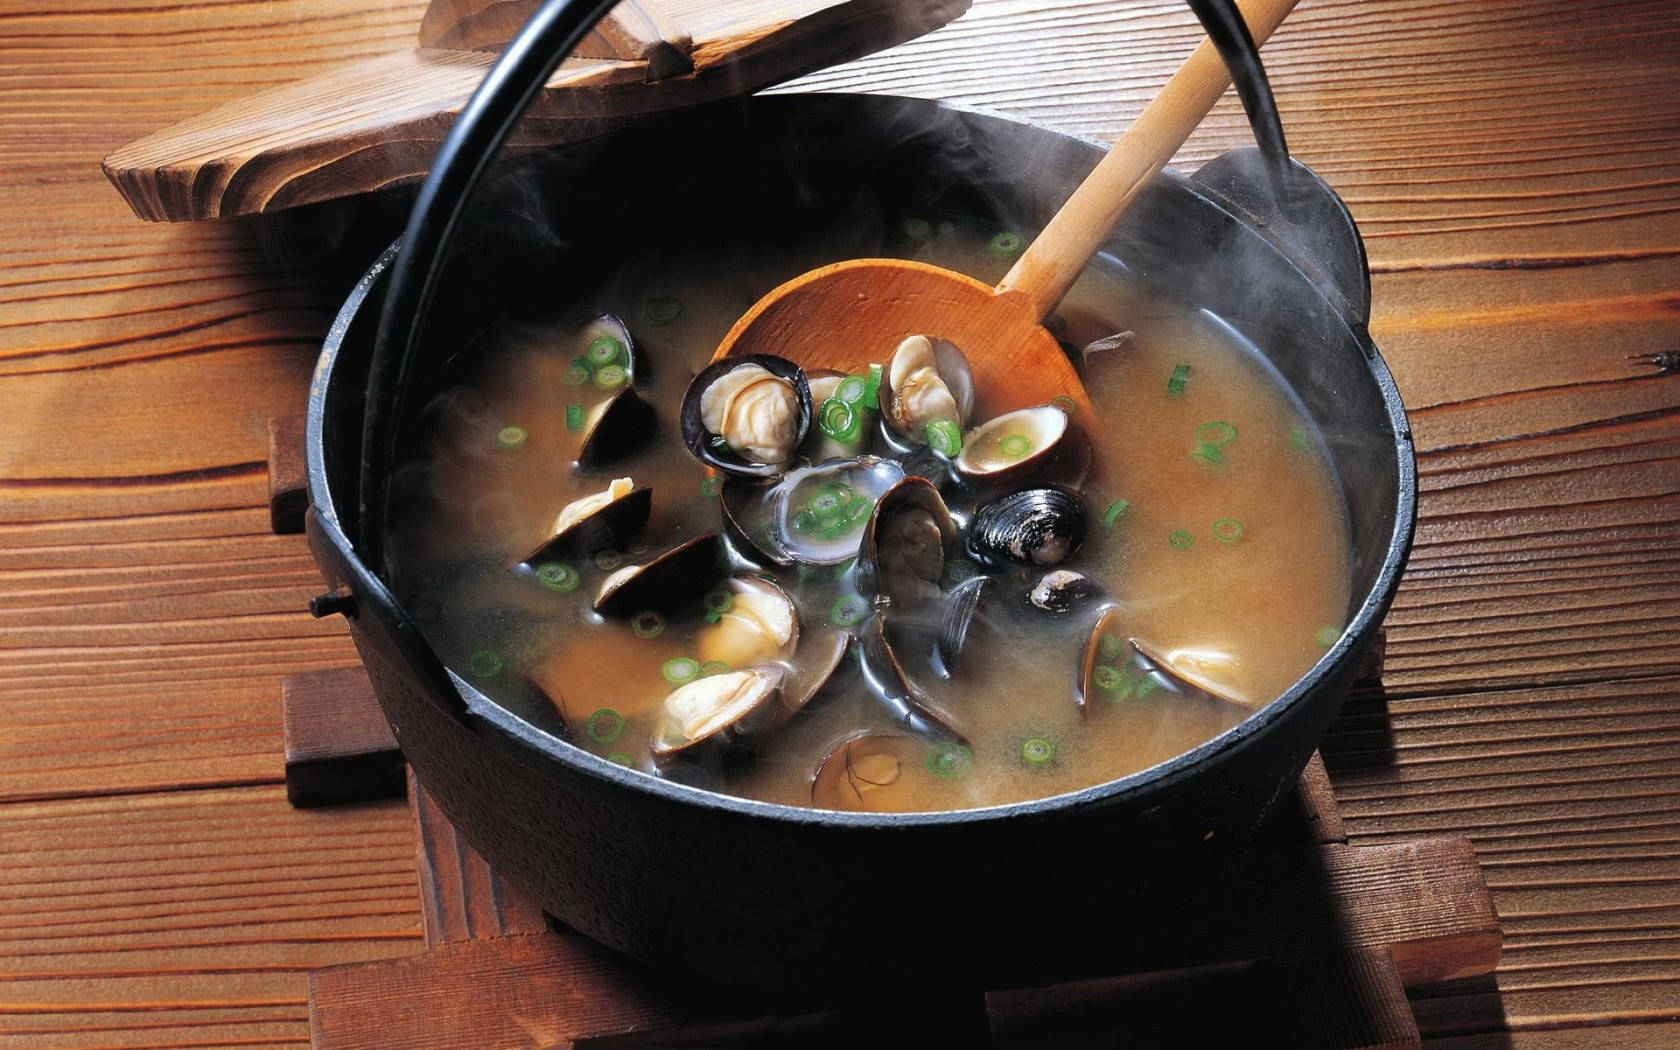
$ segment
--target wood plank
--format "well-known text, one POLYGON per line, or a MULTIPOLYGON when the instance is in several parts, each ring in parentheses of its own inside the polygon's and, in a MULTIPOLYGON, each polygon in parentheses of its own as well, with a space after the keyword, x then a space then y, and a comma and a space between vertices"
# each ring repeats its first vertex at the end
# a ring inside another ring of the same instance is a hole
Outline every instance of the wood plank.
POLYGON ((376 700, 366 670, 359 666, 295 673, 281 679, 287 797, 293 806, 308 807, 400 797, 405 791, 406 768, 395 738, 376 700))
POLYGON ((292 811, 280 786, 0 805, 0 809, 0 1046, 21 1048, 195 1045, 298 1044, 306 1037, 306 973, 316 966, 411 952, 421 944, 413 903, 414 872, 406 816, 400 804, 386 803, 319 813, 292 811))
POLYGON ((528 896, 499 877, 476 851, 465 843, 410 770, 406 777, 414 837, 422 927, 428 948, 461 941, 544 932, 549 928, 542 910, 528 896))
POLYGON ((305 417, 301 415, 286 415, 269 420, 268 474, 270 529, 277 534, 297 534, 304 530, 304 514, 308 506, 307 483, 307 466, 305 456, 305 417))

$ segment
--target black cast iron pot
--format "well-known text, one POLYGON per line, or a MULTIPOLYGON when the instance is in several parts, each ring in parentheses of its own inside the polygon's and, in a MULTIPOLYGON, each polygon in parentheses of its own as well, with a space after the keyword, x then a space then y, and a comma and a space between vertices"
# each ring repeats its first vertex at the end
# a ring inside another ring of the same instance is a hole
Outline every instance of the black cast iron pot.
MULTIPOLYGON (((811 811, 721 796, 635 773, 563 743, 553 722, 498 705, 444 666, 392 595, 378 550, 386 521, 413 508, 382 498, 390 462, 423 445, 418 414, 365 396, 395 246, 357 284, 331 330, 312 387, 308 417, 309 539, 408 762, 461 834, 502 874, 564 923, 618 950, 713 983, 795 994, 850 988, 1016 980, 1097 966, 1127 934, 1130 917, 1240 846, 1298 774, 1335 712, 1396 587, 1414 527, 1415 480, 1411 439, 1395 387, 1366 331, 1369 285, 1361 242, 1343 205, 1319 179, 1295 164, 1284 187, 1255 151, 1233 151, 1189 177, 1163 173, 1106 243, 1105 254, 1159 294, 1214 312, 1257 348, 1326 436, 1355 551, 1347 633, 1286 695, 1206 744, 1161 765, 1107 784, 1047 799, 965 812, 889 816, 811 811), (392 457, 364 457, 364 415, 370 408, 390 426, 392 457)), ((608 261, 682 246, 754 244, 773 255, 783 233, 809 228, 852 230, 825 248, 833 259, 874 253, 869 216, 912 208, 988 216, 1017 229, 1036 229, 1100 157, 1100 146, 1043 128, 912 99, 814 94, 736 100, 647 122, 588 145, 533 154, 498 167, 457 229, 436 281, 436 299, 400 388, 410 406, 459 379, 469 338, 499 317, 543 317, 551 292, 608 261)), ((790 259, 788 277, 826 259, 790 259)))

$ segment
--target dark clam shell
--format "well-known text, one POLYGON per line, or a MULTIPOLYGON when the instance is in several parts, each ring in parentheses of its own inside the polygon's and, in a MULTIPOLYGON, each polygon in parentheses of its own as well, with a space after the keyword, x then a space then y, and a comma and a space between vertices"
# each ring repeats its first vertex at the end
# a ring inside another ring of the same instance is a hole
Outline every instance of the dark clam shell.
POLYGON ((1058 569, 1045 574, 1033 585, 1028 594, 1028 603, 1042 611, 1057 615, 1068 613, 1081 603, 1100 594, 1101 590, 1098 585, 1082 574, 1068 570, 1058 569))
POLYGON ((920 477, 908 476, 892 486, 880 497, 866 527, 858 551, 858 569, 862 586, 899 604, 913 605, 936 596, 945 561, 944 548, 958 532, 941 495, 932 483, 920 477), (903 549, 902 515, 923 514, 937 532, 937 538, 930 534, 919 551, 903 549))
POLYGON ((1087 515, 1083 501, 1076 492, 1057 486, 1047 486, 1016 491, 983 505, 976 510, 970 523, 967 543, 970 554, 987 565, 1017 564, 1043 566, 1056 565, 1078 549, 1085 535, 1087 515))
POLYGON ((630 386, 624 386, 595 410, 579 448, 577 463, 581 468, 595 468, 609 463, 639 449, 653 437, 656 425, 656 415, 652 407, 642 400, 630 386))
POLYGON ((595 612, 606 616, 629 617, 648 610, 666 613, 673 612, 705 593, 720 577, 719 566, 723 548, 718 535, 707 533, 664 552, 644 565, 623 567, 607 578, 592 607, 595 612))
POLYGON ((773 487, 737 477, 725 478, 720 491, 720 514, 728 537, 745 556, 765 563, 786 567, 794 565, 797 561, 779 542, 776 533, 776 518, 773 487))
POLYGON ((712 363, 695 376, 684 395, 680 420, 683 439, 692 454, 703 463, 733 476, 764 478, 779 476, 791 465, 793 455, 804 441, 811 423, 812 407, 809 387, 803 371, 791 361, 771 355, 744 355, 727 357, 712 363), (702 394, 715 382, 730 372, 745 365, 757 365, 792 384, 797 400, 794 439, 787 459, 777 463, 758 463, 742 457, 717 440, 718 436, 707 430, 702 419, 701 406, 702 394))
POLYGON ((791 711, 798 712, 824 689, 842 667, 853 642, 852 632, 844 630, 831 630, 811 635, 801 641, 797 656, 797 665, 784 682, 781 702, 791 711))
POLYGON ((953 725, 949 717, 938 710, 926 695, 910 678, 894 651, 886 631, 887 621, 884 613, 877 613, 859 629, 858 641, 863 671, 874 687, 873 692, 883 700, 897 721, 905 728, 921 736, 947 739, 966 745, 967 741, 953 725))
POLYGON ((988 576, 975 576, 961 583, 947 593, 942 603, 938 635, 935 641, 935 670, 946 679, 952 676, 966 644, 973 621, 985 599, 994 586, 994 581, 988 576))
POLYGON ((615 314, 605 313, 591 318, 581 329, 577 343, 578 355, 589 361, 592 371, 596 366, 596 362, 590 360, 590 348, 602 337, 613 338, 623 349, 622 367, 625 371, 625 384, 645 384, 647 380, 647 362, 643 359, 625 322, 615 314))
POLYGON ((652 508, 652 488, 642 487, 609 502, 551 537, 522 560, 533 565, 539 562, 570 557, 586 557, 607 549, 624 549, 646 526, 652 508))
POLYGON ((656 762, 663 762, 679 755, 689 755, 701 750, 735 750, 770 732, 786 721, 789 712, 781 700, 785 674, 780 667, 758 666, 698 678, 676 688, 666 699, 652 733, 650 747, 656 762), (696 706, 710 704, 709 712, 692 732, 673 708, 673 699, 689 698, 696 706))
POLYGON ((1090 631, 1083 646, 1076 678, 1074 701, 1082 717, 1088 717, 1101 691, 1095 677, 1099 666, 1115 664, 1131 648, 1121 632, 1119 608, 1111 607, 1099 614, 1090 631))
POLYGON ((1078 483, 1088 469, 1091 457, 1090 444, 1083 431, 1065 411, 1053 404, 1013 411, 992 419, 971 430, 951 466, 966 480, 986 486, 1015 485, 1031 481, 1078 483), (1025 449, 1015 456, 1005 441, 1020 440, 1025 449))

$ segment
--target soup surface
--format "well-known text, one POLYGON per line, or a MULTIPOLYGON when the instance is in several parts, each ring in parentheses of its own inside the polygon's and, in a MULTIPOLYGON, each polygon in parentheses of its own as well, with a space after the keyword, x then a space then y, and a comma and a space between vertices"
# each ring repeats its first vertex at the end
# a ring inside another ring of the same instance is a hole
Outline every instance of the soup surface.
MULTIPOLYGON (((705 789, 809 807, 815 772, 834 754, 814 802, 823 807, 900 811, 971 808, 1067 792, 1149 767, 1206 741, 1283 692, 1337 640, 1348 609, 1349 554, 1345 516, 1319 440, 1262 356, 1217 318, 1141 287, 1116 260, 1101 258, 1080 278, 1051 323, 1081 372, 1100 419, 1088 472, 1070 481, 1086 510, 1082 543, 1058 565, 984 565, 958 540, 948 545, 939 584, 946 592, 978 574, 991 577, 954 660, 935 658, 945 605, 889 611, 888 645, 935 724, 906 728, 900 707, 884 700, 855 639, 820 693, 773 729, 656 758, 650 746, 668 696, 697 677, 737 672, 718 624, 730 613, 727 589, 649 616, 602 616, 590 608, 607 576, 701 535, 722 533, 720 481, 685 448, 677 417, 687 387, 733 322, 763 293, 813 264, 808 252, 721 263, 688 256, 616 270, 595 287, 563 291, 549 324, 502 323, 475 340, 469 381, 437 398, 427 414, 433 446, 401 473, 411 497, 390 535, 397 592, 445 660, 497 702, 604 758, 705 789), (588 321, 603 312, 622 318, 634 343, 634 388, 655 413, 651 440, 605 450, 598 465, 575 466, 595 408, 620 388, 605 351, 595 371, 577 366, 599 334, 588 321), (623 477, 653 493, 649 523, 620 549, 530 556, 551 536, 561 509, 623 477), (1082 575, 1047 611, 1030 600, 1053 568, 1082 575), (862 732, 878 743, 835 755, 862 732)), ((839 632, 866 632, 877 609, 855 563, 774 566, 737 541, 724 548, 718 571, 767 575, 791 597, 799 623, 785 682, 801 681, 839 632)), ((881 253, 921 258, 995 282, 1020 248, 1019 236, 972 220, 908 215, 890 226, 881 253)), ((963 483, 915 443, 913 467, 934 476, 960 527, 996 492, 963 483)), ((908 458, 893 451, 872 414, 864 434, 873 455, 908 458)), ((980 402, 967 427, 985 423, 986 376, 976 376, 980 402)))

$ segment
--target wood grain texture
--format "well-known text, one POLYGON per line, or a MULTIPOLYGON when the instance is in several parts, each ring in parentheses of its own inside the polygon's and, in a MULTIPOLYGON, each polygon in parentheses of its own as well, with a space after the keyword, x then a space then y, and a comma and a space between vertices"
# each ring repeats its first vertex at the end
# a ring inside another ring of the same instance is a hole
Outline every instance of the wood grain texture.
POLYGON ((287 796, 293 806, 306 807, 369 801, 403 796, 407 779, 406 766, 394 736, 379 707, 366 671, 360 665, 285 675, 280 682, 287 796))
POLYGON ((308 507, 307 478, 304 444, 305 418, 301 415, 287 415, 270 419, 267 466, 268 474, 270 529, 277 534, 297 534, 303 531, 305 513, 308 507))
POLYGON ((427 947, 467 940, 545 932, 549 928, 540 907, 493 872, 483 858, 462 839, 409 770, 407 784, 419 881, 420 914, 427 947))
MULTIPOLYGON (((156 221, 224 218, 286 208, 382 189, 423 176, 445 132, 495 60, 490 52, 422 47, 395 51, 301 81, 274 86, 129 143, 104 159, 103 171, 140 217, 156 221)), ((968 8, 965 0, 716 0, 702 26, 691 26, 670 9, 632 1, 598 30, 609 51, 601 57, 567 56, 536 98, 509 143, 515 149, 577 140, 641 115, 751 91, 891 46, 950 21, 968 8)), ((486 21, 506 16, 508 5, 493 5, 479 14, 486 21)))
MULTIPOLYGON (((315 266, 323 253, 352 271, 375 251, 320 234, 328 252, 295 254, 268 223, 138 224, 98 171, 98 158, 152 130, 269 86, 412 46, 421 0, 229 0, 211 5, 72 0, 12 5, 0 13, 0 209, 9 224, 0 264, 0 794, 5 888, 76 883, 69 904, 128 902, 93 914, 128 928, 59 939, 43 954, 8 926, 0 937, 0 1047, 303 1046, 303 967, 410 951, 420 943, 404 812, 297 814, 284 808, 277 679, 356 660, 342 629, 300 613, 320 581, 299 540, 268 533, 267 420, 300 410, 318 340, 349 279, 315 266), (166 932, 203 892, 176 887, 231 822, 253 826, 213 936, 166 932), (327 881, 327 869, 296 866, 303 842, 338 829, 382 856, 374 863, 329 853, 334 891, 361 899, 314 906, 269 872, 327 881), (81 806, 103 813, 69 858, 55 838, 81 806), (263 794, 264 820, 223 812, 223 795, 263 794), (154 805, 173 815, 175 843, 148 835, 154 805), (356 928, 352 909, 381 909, 389 926, 356 928), (223 921, 251 905, 257 921, 223 921)), ((1508 946, 1495 982, 1414 995, 1428 1044, 1450 1050, 1655 1050, 1680 1042, 1680 902, 1676 622, 1680 540, 1680 374, 1661 372, 1652 355, 1680 347, 1680 118, 1672 104, 1680 15, 1670 0, 1304 0, 1265 50, 1293 148, 1347 198, 1366 235, 1374 276, 1372 327, 1412 412, 1424 484, 1418 546, 1391 621, 1383 690, 1356 698, 1326 746, 1352 842, 1434 833, 1471 835, 1505 920, 1508 946)), ((1189 49, 1197 31, 1181 0, 978 1, 969 15, 932 35, 794 85, 940 96, 1112 139, 1189 49)), ((1247 136, 1229 97, 1177 157, 1186 170, 1247 136)), ((708 14, 703 0, 665 5, 698 33, 708 14)))

